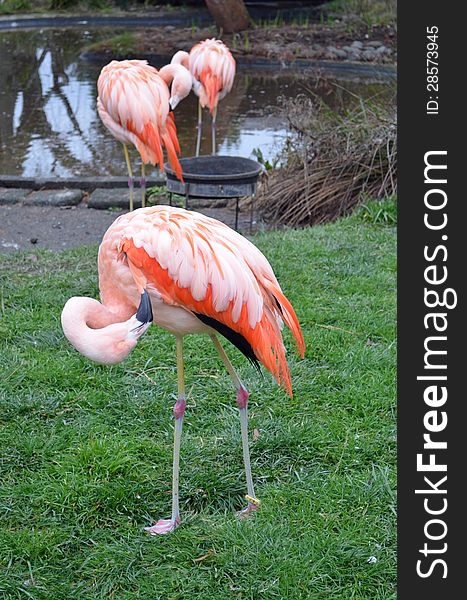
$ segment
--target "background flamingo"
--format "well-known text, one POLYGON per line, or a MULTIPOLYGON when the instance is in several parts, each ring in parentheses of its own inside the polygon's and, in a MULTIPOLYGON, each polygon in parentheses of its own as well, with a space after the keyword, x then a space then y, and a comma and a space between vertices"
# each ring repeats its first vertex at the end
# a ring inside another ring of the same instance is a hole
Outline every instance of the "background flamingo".
POLYGON ((144 206, 146 185, 145 164, 159 165, 162 171, 164 167, 162 145, 166 148, 169 161, 177 176, 182 180, 182 171, 177 156, 180 152, 180 148, 173 116, 170 112, 182 98, 189 94, 192 82, 191 77, 187 70, 181 65, 169 65, 159 71, 142 60, 131 60, 117 61, 113 60, 101 70, 97 85, 98 89, 97 108, 103 123, 116 139, 122 142, 129 176, 128 183, 130 191, 130 211, 133 210, 133 191, 134 183, 128 147, 129 143, 134 145, 140 154, 142 162, 141 175, 142 206, 144 206), (172 83, 172 97, 168 86, 172 83))
POLYGON ((191 50, 189 54, 183 51, 177 52, 172 59, 172 63, 181 64, 188 68, 193 77, 193 89, 199 99, 198 110, 198 132, 196 150, 196 156, 199 155, 201 138, 202 116, 202 108, 208 107, 212 116, 212 154, 216 153, 215 131, 218 101, 224 98, 231 90, 235 76, 236 64, 231 52, 222 41, 212 38, 198 43, 191 50))
POLYGON ((196 213, 177 208, 157 206, 137 210, 119 217, 107 231, 99 248, 98 266, 101 303, 93 299, 75 297, 68 300, 62 312, 62 327, 67 338, 76 349, 91 360, 106 364, 120 363, 135 346, 139 338, 153 321, 176 336, 178 397, 173 410, 175 422, 172 500, 172 518, 159 520, 154 526, 146 528, 151 534, 162 534, 173 530, 180 522, 178 489, 180 445, 183 419, 186 405, 183 354, 183 336, 193 333, 202 333, 210 336, 237 390, 237 403, 240 413, 243 453, 247 484, 247 506, 240 514, 246 516, 260 505, 255 493, 251 474, 247 424, 248 393, 234 369, 217 337, 218 332, 233 343, 256 365, 263 364, 291 396, 292 388, 281 332, 282 321, 291 329, 302 358, 306 347, 294 309, 283 293, 268 261, 252 243, 219 221, 196 213))

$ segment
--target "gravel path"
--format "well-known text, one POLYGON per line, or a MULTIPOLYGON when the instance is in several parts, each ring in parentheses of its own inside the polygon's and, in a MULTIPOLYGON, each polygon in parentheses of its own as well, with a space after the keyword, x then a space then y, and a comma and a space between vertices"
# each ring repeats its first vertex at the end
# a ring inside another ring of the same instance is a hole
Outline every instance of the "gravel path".
POLYGON ((12 205, 0 207, 0 251, 5 252, 17 250, 31 250, 35 248, 46 248, 57 251, 79 246, 85 244, 92 244, 101 240, 104 232, 120 213, 103 210, 89 209, 85 207, 64 207, 28 206, 12 205))
MULTIPOLYGON (((0 252, 9 252, 19 250, 33 250, 37 248, 46 248, 50 250, 59 251, 84 245, 99 243, 106 230, 115 219, 126 211, 120 210, 99 210, 88 208, 84 204, 70 207, 29 206, 15 204, 0 206, 0 252)), ((235 211, 228 208, 204 209, 199 212, 218 219, 233 227, 235 215, 235 211)), ((239 214, 239 230, 247 233, 249 228, 249 210, 239 214)))

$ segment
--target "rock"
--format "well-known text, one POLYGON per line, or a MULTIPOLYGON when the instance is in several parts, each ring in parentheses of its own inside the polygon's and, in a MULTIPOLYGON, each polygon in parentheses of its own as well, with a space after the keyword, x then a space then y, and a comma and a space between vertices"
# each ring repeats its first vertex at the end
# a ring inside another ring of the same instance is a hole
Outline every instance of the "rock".
POLYGON ((382 46, 382 42, 378 41, 370 41, 366 43, 367 48, 368 47, 377 48, 381 46, 382 46))
POLYGON ((333 59, 338 58, 346 58, 348 53, 341 49, 337 48, 333 46, 329 46, 326 51, 325 56, 327 58, 333 59))
POLYGON ((355 49, 352 49, 352 50, 349 54, 348 58, 351 60, 357 61, 361 59, 361 52, 355 49))
POLYGON ((64 206, 74 206, 81 202, 82 196, 81 190, 74 190, 67 189, 63 190, 43 190, 32 192, 24 199, 24 205, 49 206, 59 207, 64 206))
POLYGON ((347 58, 347 52, 344 50, 339 48, 335 50, 335 52, 338 57, 343 59, 347 58))
POLYGON ((0 188, 0 205, 12 204, 19 203, 23 202, 28 194, 30 193, 30 189, 16 188, 0 188))
MULTIPOLYGON (((120 188, 99 188, 92 192, 88 201, 88 208, 101 209, 107 209, 113 207, 128 209, 129 205, 129 190, 120 188)), ((135 208, 141 207, 141 194, 139 188, 134 188, 134 204, 135 208)))
POLYGON ((387 54, 392 54, 392 50, 383 45, 382 45, 375 50, 376 54, 380 55, 387 54))
POLYGON ((351 46, 352 48, 363 49, 363 45, 364 46, 362 42, 357 40, 353 42, 352 42, 351 46))
POLYGON ((361 57, 363 60, 368 61, 372 61, 376 58, 376 54, 374 50, 371 50, 369 49, 362 52, 361 57))

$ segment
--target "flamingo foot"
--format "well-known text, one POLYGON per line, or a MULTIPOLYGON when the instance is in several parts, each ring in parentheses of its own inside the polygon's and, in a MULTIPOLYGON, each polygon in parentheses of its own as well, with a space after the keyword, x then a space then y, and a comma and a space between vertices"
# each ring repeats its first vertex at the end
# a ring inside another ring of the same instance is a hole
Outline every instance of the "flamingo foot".
POLYGON ((241 510, 236 513, 236 517, 240 520, 247 519, 251 518, 254 514, 259 508, 259 506, 254 504, 250 502, 248 502, 247 506, 241 510))
POLYGON ((178 527, 180 523, 180 518, 178 517, 175 519, 161 519, 154 525, 143 529, 151 535, 163 535, 168 533, 172 531, 178 527))

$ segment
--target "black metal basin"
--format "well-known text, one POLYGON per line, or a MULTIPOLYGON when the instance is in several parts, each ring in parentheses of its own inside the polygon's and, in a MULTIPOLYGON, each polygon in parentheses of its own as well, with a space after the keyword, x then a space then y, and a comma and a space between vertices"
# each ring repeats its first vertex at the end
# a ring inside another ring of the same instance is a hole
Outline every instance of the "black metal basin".
POLYGON ((260 164, 253 160, 241 157, 210 155, 205 156, 181 158, 180 163, 182 167, 184 183, 178 180, 175 173, 170 167, 166 167, 167 183, 167 188, 169 192, 185 196, 189 198, 237 198, 255 193, 257 180, 262 168, 260 164))

